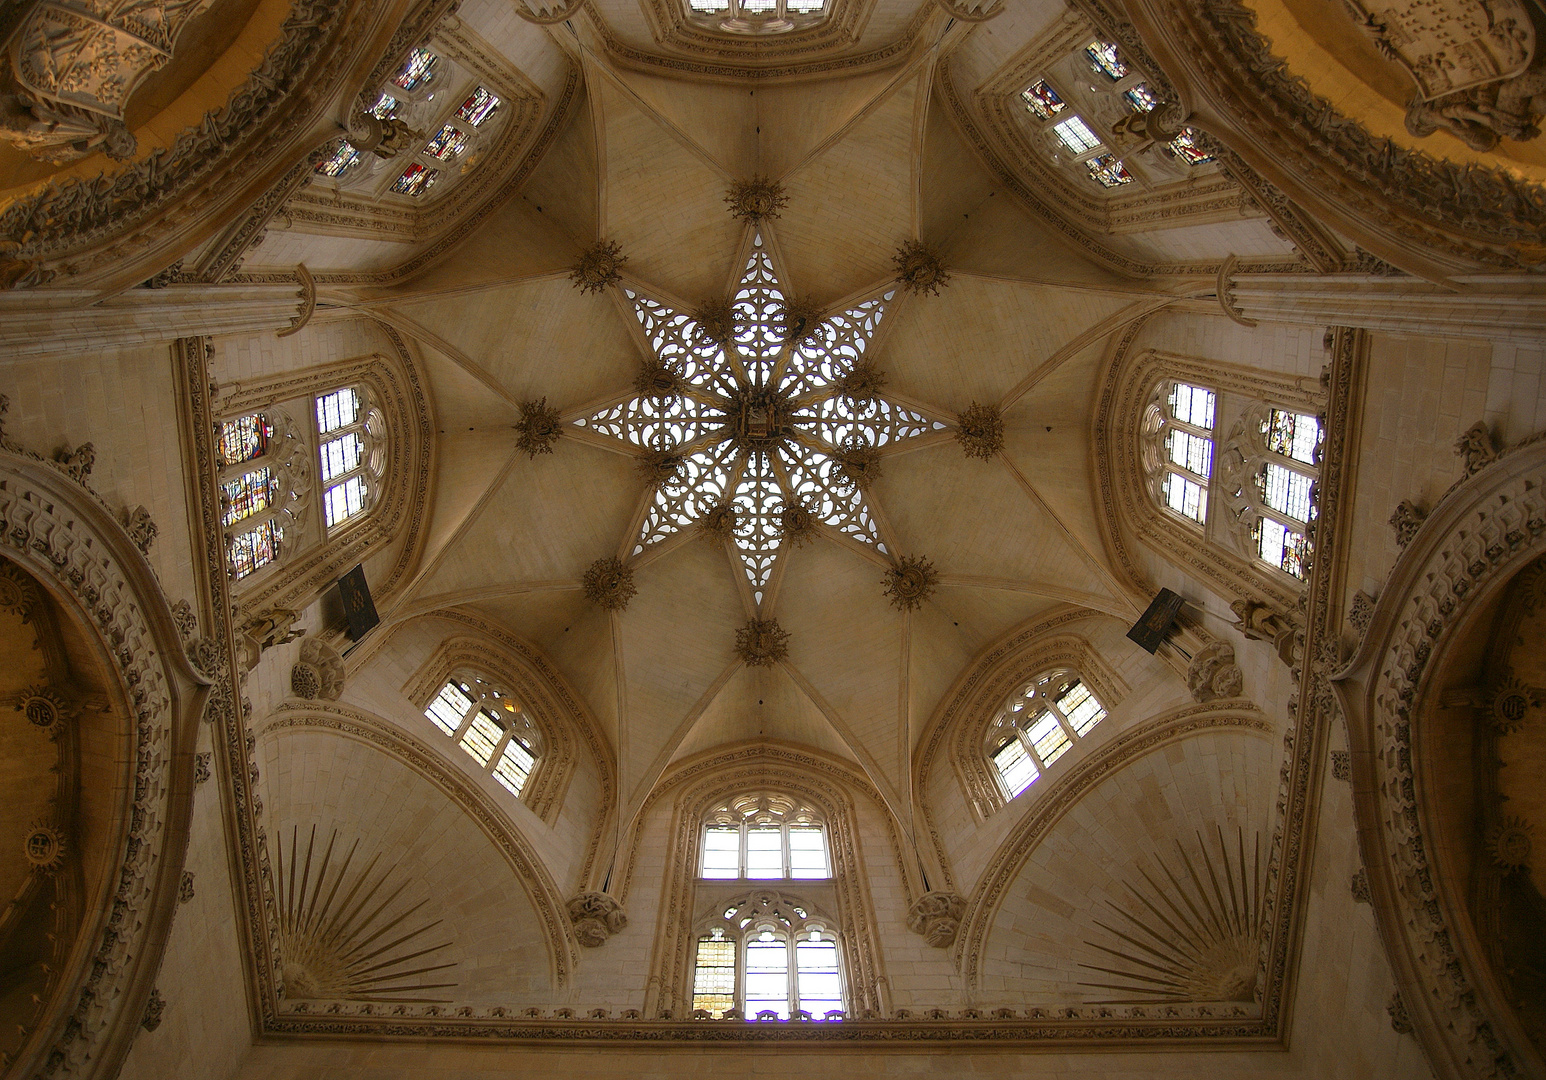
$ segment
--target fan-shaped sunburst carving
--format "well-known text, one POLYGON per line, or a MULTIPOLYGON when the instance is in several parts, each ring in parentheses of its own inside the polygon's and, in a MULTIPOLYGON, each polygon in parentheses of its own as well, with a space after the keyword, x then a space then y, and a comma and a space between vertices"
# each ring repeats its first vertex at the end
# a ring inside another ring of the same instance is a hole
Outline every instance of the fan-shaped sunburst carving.
POLYGON ((1143 885, 1126 884, 1127 904, 1110 906, 1118 917, 1114 925, 1096 919, 1096 923, 1122 943, 1116 947, 1087 940, 1086 945, 1116 959, 1122 966, 1079 965, 1114 978, 1111 982, 1085 982, 1080 985, 1123 995, 1090 1002, 1094 1004, 1126 1004, 1209 1001, 1251 1002, 1255 997, 1262 924, 1262 874, 1259 833, 1253 837, 1253 850, 1249 864, 1242 828, 1232 849, 1217 826, 1217 851, 1211 854, 1200 832, 1192 855, 1177 841, 1178 864, 1158 859, 1165 882, 1159 882, 1140 866, 1143 885))
POLYGON ((389 883, 397 866, 389 867, 373 878, 380 855, 379 851, 362 870, 351 876, 350 869, 360 841, 354 840, 340 866, 332 862, 339 835, 335 829, 318 859, 316 826, 312 826, 305 853, 298 851, 298 828, 292 829, 290 857, 285 858, 282 839, 276 846, 272 883, 285 997, 376 1002, 443 1002, 449 999, 421 996, 427 992, 456 986, 454 982, 426 982, 422 977, 454 967, 454 962, 418 964, 449 946, 450 942, 421 947, 418 940, 442 921, 416 922, 412 918, 429 899, 401 908, 401 882, 389 883))

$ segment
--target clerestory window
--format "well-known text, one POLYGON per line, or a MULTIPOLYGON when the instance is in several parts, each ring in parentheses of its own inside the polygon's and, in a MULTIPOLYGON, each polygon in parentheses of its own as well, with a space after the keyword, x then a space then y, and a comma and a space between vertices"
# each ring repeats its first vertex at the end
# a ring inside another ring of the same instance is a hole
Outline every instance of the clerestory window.
POLYGON ((245 414, 217 422, 215 433, 220 495, 230 574, 239 581, 280 560, 288 552, 305 511, 305 497, 310 489, 306 446, 285 414, 270 411, 245 414))
POLYGON ((1161 505, 1199 525, 1206 524, 1210 483, 1212 479, 1217 396, 1211 389, 1177 381, 1162 385, 1145 421, 1151 481, 1161 505))
POLYGON ((696 1014, 718 1017, 736 1009, 749 1021, 787 1020, 797 1015, 814 1020, 838 1020, 845 1008, 840 944, 829 920, 800 899, 766 889, 735 898, 700 927, 694 959, 692 1006, 696 1014))
POLYGON ((385 423, 379 412, 371 407, 362 388, 344 387, 319 396, 315 400, 316 429, 319 437, 320 473, 323 485, 323 514, 325 527, 331 529, 367 511, 378 495, 385 462, 385 423))
POLYGON ((827 0, 686 0, 690 20, 704 27, 737 34, 781 33, 815 24, 827 15, 827 0))
POLYGON ((510 693, 474 673, 460 673, 449 678, 425 709, 425 717, 444 734, 452 739, 480 768, 514 795, 519 796, 536 766, 540 753, 540 736, 535 726, 510 693))
POLYGON ((1247 409, 1221 456, 1223 500, 1230 512, 1238 539, 1260 562, 1302 581, 1308 577, 1312 546, 1307 534, 1316 514, 1315 499, 1319 449, 1324 430, 1317 416, 1259 402, 1247 409))
POLYGON ((1013 798, 1025 791, 1108 715, 1104 707, 1088 686, 1073 671, 1059 670, 1040 674, 1010 696, 989 729, 986 747, 1008 798, 1013 798))
POLYGON ((702 840, 701 877, 708 879, 825 879, 831 876, 824 822, 815 810, 781 794, 750 794, 733 799, 712 811, 706 819, 702 840))

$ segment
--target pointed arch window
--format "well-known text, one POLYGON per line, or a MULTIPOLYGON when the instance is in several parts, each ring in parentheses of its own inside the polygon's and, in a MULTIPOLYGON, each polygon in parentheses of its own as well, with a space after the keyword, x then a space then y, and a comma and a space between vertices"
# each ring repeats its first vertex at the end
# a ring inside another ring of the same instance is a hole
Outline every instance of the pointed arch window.
POLYGON ((1006 701, 989 730, 986 747, 1007 797, 1014 798, 1026 790, 1107 716, 1106 709, 1082 679, 1072 670, 1053 670, 1034 677, 1006 701))
POLYGON ((512 695, 487 679, 468 671, 451 675, 425 709, 425 717, 458 746, 483 770, 515 796, 520 796, 540 757, 541 737, 536 727, 512 695))
POLYGON ((315 404, 321 476, 324 487, 323 502, 324 525, 330 529, 366 512, 378 496, 385 460, 385 424, 380 412, 371 405, 363 388, 350 386, 317 396, 315 404))
POLYGON ((1308 529, 1316 514, 1316 491, 1323 426, 1318 416, 1262 403, 1251 406, 1233 432, 1221 458, 1224 501, 1230 511, 1239 540, 1262 562, 1301 581, 1307 579, 1312 548, 1308 529))
POLYGON ((1166 509, 1200 526, 1206 523, 1214 460, 1214 432, 1216 421, 1217 395, 1211 388, 1178 381, 1171 381, 1160 385, 1144 419, 1145 463, 1155 497, 1166 509))
POLYGON ((771 890, 761 890, 732 899, 701 926, 694 955, 693 1004, 694 1013, 721 1016, 733 1009, 749 1020, 839 1020, 845 1007, 841 945, 829 919, 805 901, 771 890))
POLYGON ((832 877, 824 822, 816 810, 782 794, 751 794, 738 797, 718 807, 706 817, 702 838, 700 873, 705 879, 826 879, 832 877))
POLYGON ((223 526, 225 530, 229 570, 235 579, 240 580, 282 559, 304 513, 304 498, 309 490, 309 471, 306 467, 306 446, 285 414, 273 411, 244 414, 217 422, 215 437, 223 526))

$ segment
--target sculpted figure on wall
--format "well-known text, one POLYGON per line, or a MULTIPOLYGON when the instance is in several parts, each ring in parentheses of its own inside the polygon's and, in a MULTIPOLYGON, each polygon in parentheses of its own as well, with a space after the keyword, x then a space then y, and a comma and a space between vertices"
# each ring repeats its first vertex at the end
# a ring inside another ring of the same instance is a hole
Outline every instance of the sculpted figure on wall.
POLYGON ((136 139, 124 122, 124 104, 146 76, 170 62, 178 33, 210 0, 130 0, 118 3, 95 0, 70 5, 52 0, 35 0, 17 22, 0 75, 0 138, 33 156, 61 165, 100 151, 117 160, 129 160, 136 151, 136 139))

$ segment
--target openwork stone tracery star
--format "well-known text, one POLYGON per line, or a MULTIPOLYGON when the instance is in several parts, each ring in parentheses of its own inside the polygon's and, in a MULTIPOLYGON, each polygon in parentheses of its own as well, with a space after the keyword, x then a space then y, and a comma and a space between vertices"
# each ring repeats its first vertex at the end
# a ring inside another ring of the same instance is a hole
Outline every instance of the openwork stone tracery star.
POLYGON ((620 440, 655 460, 681 459, 656 485, 633 554, 701 522, 723 506, 735 509, 731 536, 758 604, 784 542, 788 522, 815 521, 889 556, 863 486, 842 464, 844 455, 868 448, 878 449, 948 427, 943 421, 887 400, 876 389, 876 380, 850 378, 856 370, 867 371, 866 352, 896 291, 892 289, 819 319, 793 318, 770 251, 758 229, 734 297, 729 327, 700 327, 697 317, 630 288, 624 288, 654 353, 632 396, 572 422, 597 434, 620 440))

